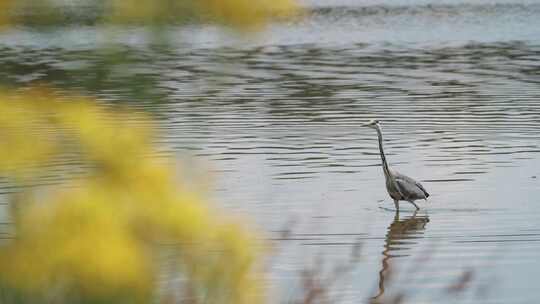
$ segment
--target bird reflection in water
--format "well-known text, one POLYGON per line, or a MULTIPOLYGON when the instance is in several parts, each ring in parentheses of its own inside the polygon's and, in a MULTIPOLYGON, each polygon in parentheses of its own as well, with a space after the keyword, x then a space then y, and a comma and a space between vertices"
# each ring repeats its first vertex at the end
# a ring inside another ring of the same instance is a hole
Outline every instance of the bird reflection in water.
POLYGON ((390 260, 394 258, 410 256, 406 253, 397 254, 401 252, 411 249, 411 247, 417 243, 413 240, 422 236, 429 219, 428 214, 418 215, 416 210, 411 216, 400 218, 399 212, 396 212, 394 219, 387 229, 388 230, 386 235, 384 249, 382 252, 383 257, 381 270, 379 272, 379 276, 378 291, 377 295, 372 298, 372 303, 382 303, 380 301, 385 292, 385 280, 387 284, 390 279, 391 269, 390 260))

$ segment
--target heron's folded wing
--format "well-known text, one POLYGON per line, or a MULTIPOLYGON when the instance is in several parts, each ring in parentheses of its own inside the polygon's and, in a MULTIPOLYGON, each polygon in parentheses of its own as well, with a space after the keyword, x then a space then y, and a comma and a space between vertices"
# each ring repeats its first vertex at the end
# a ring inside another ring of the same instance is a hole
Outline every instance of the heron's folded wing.
POLYGON ((418 199, 423 199, 427 197, 425 190, 417 185, 417 183, 413 181, 414 182, 400 178, 396 178, 395 180, 400 192, 406 200, 411 199, 413 200, 418 199))
POLYGON ((429 194, 425 188, 418 182, 412 178, 400 173, 396 172, 395 173, 396 179, 400 179, 412 185, 416 185, 422 192, 424 194, 425 198, 429 197, 429 194))
POLYGON ((416 186, 417 186, 421 189, 427 199, 428 196, 429 198, 429 194, 422 185, 418 182, 416 182, 416 186))

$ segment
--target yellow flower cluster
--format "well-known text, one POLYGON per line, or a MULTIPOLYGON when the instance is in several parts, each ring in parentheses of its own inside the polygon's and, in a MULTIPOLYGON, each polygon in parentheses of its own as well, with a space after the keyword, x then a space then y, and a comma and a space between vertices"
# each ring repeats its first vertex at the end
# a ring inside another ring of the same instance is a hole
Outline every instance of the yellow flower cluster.
POLYGON ((166 271, 175 271, 182 281, 172 288, 194 303, 263 303, 262 278, 257 266, 262 247, 253 234, 237 221, 213 214, 200 197, 184 188, 172 161, 152 157, 154 150, 151 122, 143 116, 98 105, 96 101, 79 98, 59 97, 47 89, 34 89, 16 94, 0 91, 0 173, 18 183, 30 179, 50 161, 65 154, 74 154, 89 167, 88 174, 36 193, 33 188, 22 188, 14 209, 14 239, 0 246, 0 287, 3 295, 8 291, 45 302, 68 303, 73 301, 98 303, 150 303, 160 299, 159 277, 163 269, 159 258, 164 251, 174 251, 174 266, 169 266, 166 271))
POLYGON ((0 29, 4 26, 8 24, 9 19, 8 12, 10 11, 13 0, 0 0, 0 29))
POLYGON ((175 1, 161 0, 112 0, 112 20, 116 22, 152 22, 165 20, 170 22, 188 20, 195 18, 201 19, 205 21, 216 22, 237 27, 243 29, 248 29, 259 26, 265 23, 270 19, 276 17, 290 17, 299 13, 299 7, 294 0, 179 0, 175 1))
MULTIPOLYGON (((157 24, 174 23, 198 20, 213 22, 234 26, 240 29, 249 29, 256 28, 275 17, 290 17, 299 13, 299 7, 295 0, 112 0, 100 1, 90 0, 81 8, 86 10, 93 7, 96 12, 102 12, 101 19, 114 24, 121 23, 150 24, 157 24)), ((0 0, 0 26, 9 22, 10 7, 20 12, 29 11, 35 17, 47 18, 53 16, 43 16, 43 14, 55 15, 58 10, 54 8, 66 3, 50 0, 41 1, 31 0, 0 0)))
POLYGON ((298 13, 299 8, 293 0, 258 0, 254 1, 246 0, 204 0, 202 1, 197 1, 199 10, 204 14, 208 14, 212 18, 223 23, 235 25, 239 27, 243 27, 263 24, 273 17, 289 17, 298 13))

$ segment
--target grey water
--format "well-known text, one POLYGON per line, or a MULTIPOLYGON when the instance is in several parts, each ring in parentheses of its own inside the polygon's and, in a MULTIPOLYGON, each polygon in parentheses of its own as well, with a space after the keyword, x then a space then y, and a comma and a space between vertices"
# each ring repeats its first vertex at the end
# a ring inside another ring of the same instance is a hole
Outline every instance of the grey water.
POLYGON ((403 293, 407 303, 535 303, 540 301, 540 290, 535 279, 540 273, 540 82, 540 1, 456 1, 404 0, 390 1, 315 0, 303 2, 308 12, 304 19, 272 24, 260 34, 245 36, 212 26, 197 25, 167 29, 166 34, 173 47, 165 51, 152 47, 152 34, 140 28, 118 29, 115 39, 123 46, 123 53, 135 61, 124 73, 95 74, 101 60, 96 49, 105 43, 108 35, 95 27, 59 28, 46 31, 18 28, 0 34, 0 84, 17 87, 38 81, 78 89, 111 102, 124 101, 157 117, 162 134, 160 141, 168 152, 179 155, 212 177, 210 193, 214 201, 230 212, 248 217, 277 248, 271 266, 273 291, 294 300, 301 288, 300 271, 315 264, 323 268, 326 277, 340 264, 347 269, 329 289, 336 303, 367 303, 371 297, 382 299, 403 293), (375 117, 382 122, 387 157, 394 168, 421 181, 431 195, 418 213, 404 203, 398 216, 385 189, 375 132, 359 125, 375 117), (150 84, 153 90, 149 97, 137 94, 150 84), (470 282, 463 291, 458 291, 461 282, 470 282), (130 91, 127 84, 142 90, 130 91))

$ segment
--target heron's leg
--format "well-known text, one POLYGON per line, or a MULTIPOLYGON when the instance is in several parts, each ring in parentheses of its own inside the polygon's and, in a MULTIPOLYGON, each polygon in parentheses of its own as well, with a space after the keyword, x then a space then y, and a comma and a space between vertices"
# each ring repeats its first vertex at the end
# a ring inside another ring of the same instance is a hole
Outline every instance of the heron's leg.
POLYGON ((399 212, 399 201, 394 199, 394 204, 397 212, 399 212))
POLYGON ((407 201, 410 203, 414 205, 416 209, 417 210, 421 209, 413 202, 415 201, 407 201))

